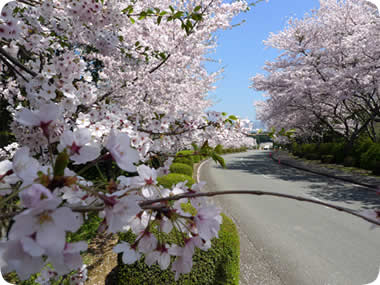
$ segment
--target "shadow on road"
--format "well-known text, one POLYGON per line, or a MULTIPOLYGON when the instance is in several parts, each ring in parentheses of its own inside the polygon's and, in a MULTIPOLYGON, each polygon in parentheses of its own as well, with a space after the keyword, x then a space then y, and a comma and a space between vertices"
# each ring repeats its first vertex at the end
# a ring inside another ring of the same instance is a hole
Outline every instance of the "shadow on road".
POLYGON ((291 182, 306 182, 311 183, 306 186, 307 194, 317 198, 329 201, 344 202, 351 204, 357 202, 363 203, 364 208, 380 207, 380 198, 374 191, 336 179, 314 174, 287 166, 279 163, 272 160, 269 152, 258 152, 251 155, 239 156, 235 156, 233 161, 226 164, 227 168, 226 170, 237 170, 257 175, 267 175, 277 179, 279 179, 291 182))

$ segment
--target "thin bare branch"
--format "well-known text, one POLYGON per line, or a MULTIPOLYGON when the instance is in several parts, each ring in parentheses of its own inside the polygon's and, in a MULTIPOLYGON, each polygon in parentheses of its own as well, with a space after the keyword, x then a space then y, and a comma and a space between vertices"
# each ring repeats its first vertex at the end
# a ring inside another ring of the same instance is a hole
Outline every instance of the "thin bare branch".
MULTIPOLYGON (((319 205, 323 206, 342 212, 358 217, 371 223, 380 226, 380 220, 378 221, 372 219, 358 212, 344 207, 338 206, 328 203, 299 196, 285 194, 281 193, 260 191, 258 190, 231 190, 229 191, 207 192, 201 192, 195 193, 191 192, 179 195, 176 195, 168 197, 144 201, 139 204, 142 209, 146 210, 150 209, 157 210, 161 210, 167 208, 167 204, 157 204, 157 203, 180 200, 181 199, 187 199, 199 197, 211 197, 223 195, 235 195, 240 194, 260 196, 269 196, 283 198, 305 202, 319 205)), ((104 204, 99 206, 87 207, 86 206, 80 207, 71 207, 72 210, 76 212, 81 212, 100 211, 104 210, 104 204)), ((18 214, 21 211, 14 212, 0 215, 0 219, 10 218, 18 214)))
POLYGON ((12 56, 6 51, 1 47, 0 48, 0 54, 2 54, 5 58, 18 67, 28 73, 34 77, 37 76, 37 73, 29 69, 22 64, 15 58, 12 56))
POLYGON ((320 205, 355 216, 377 225, 380 226, 380 220, 376 221, 350 209, 338 206, 320 201, 302 197, 301 196, 297 196, 279 193, 273 192, 267 192, 255 190, 239 190, 233 191, 204 192, 206 193, 188 193, 174 196, 170 197, 156 199, 142 202, 139 206, 143 207, 157 203, 169 201, 173 201, 182 199, 186 198, 205 197, 211 197, 223 195, 229 195, 244 194, 260 196, 269 196, 278 197, 310 203, 320 205))

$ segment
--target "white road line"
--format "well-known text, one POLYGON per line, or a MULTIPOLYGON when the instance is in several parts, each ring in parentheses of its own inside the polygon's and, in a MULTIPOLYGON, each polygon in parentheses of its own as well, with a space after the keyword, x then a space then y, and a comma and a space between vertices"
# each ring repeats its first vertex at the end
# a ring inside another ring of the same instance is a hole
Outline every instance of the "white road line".
POLYGON ((197 183, 201 182, 200 181, 200 170, 201 168, 204 164, 205 163, 210 160, 208 159, 204 161, 199 165, 199 166, 197 170, 197 183))
MULTIPOLYGON (((310 195, 306 195, 307 197, 319 202, 326 202, 322 200, 317 198, 310 195)), ((328 209, 330 208, 326 206, 322 206, 324 207, 328 209)))

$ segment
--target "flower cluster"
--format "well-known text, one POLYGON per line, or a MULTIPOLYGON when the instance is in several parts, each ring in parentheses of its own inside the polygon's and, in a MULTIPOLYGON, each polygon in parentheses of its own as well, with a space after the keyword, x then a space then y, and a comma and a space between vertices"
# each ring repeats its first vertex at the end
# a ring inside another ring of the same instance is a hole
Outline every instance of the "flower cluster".
POLYGON ((15 201, 17 210, 9 215, 13 220, 0 246, 1 272, 5 273, 15 271, 23 281, 32 274, 40 272, 37 282, 46 284, 67 275, 71 284, 82 284, 86 278, 86 270, 82 263, 81 253, 87 249, 86 241, 68 242, 67 235, 79 231, 87 212, 94 211, 103 219, 99 230, 115 233, 130 230, 138 236, 134 244, 120 243, 113 250, 122 254, 124 263, 133 263, 144 253, 147 265, 158 263, 162 269, 171 268, 177 276, 190 272, 195 248, 208 249, 212 238, 217 237, 221 220, 219 208, 206 204, 204 198, 190 198, 200 191, 202 184, 196 184, 189 188, 183 182, 168 189, 157 184, 157 177, 168 174, 171 161, 169 157, 178 151, 194 145, 237 147, 252 145, 253 140, 245 136, 244 121, 222 113, 205 111, 212 104, 206 97, 220 73, 208 74, 203 65, 204 55, 215 47, 209 40, 214 31, 230 27, 231 18, 248 7, 244 0, 227 5, 220 0, 207 3, 196 0, 181 4, 171 0, 159 1, 128 1, 48 0, 44 1, 24 1, 8 3, 0 14, 0 90, 8 112, 12 118, 10 126, 16 142, 4 148, 0 153, 4 160, 0 162, 0 207, 4 208, 8 201, 15 201), (180 237, 177 244, 166 244, 159 234, 176 231, 180 237), (87 170, 99 170, 98 176, 89 178, 87 170), (169 200, 183 194, 183 199, 173 201, 169 200), (111 167, 116 176, 110 175, 111 167))

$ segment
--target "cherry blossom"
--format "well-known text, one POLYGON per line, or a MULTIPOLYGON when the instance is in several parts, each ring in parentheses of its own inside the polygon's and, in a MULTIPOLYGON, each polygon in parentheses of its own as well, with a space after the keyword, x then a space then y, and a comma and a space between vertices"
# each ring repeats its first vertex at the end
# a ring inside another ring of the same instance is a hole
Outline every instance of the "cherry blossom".
POLYGON ((137 170, 138 176, 130 178, 129 181, 129 186, 132 188, 141 188, 141 192, 144 197, 148 198, 152 198, 156 196, 157 194, 157 185, 156 187, 157 181, 156 182, 157 176, 157 171, 145 165, 141 165, 136 168, 138 169, 137 170))
POLYGON ((185 247, 173 246, 169 249, 169 254, 172 255, 177 256, 175 260, 172 264, 172 270, 175 271, 175 280, 179 279, 180 274, 185 274, 190 272, 193 265, 193 262, 192 257, 194 253, 195 249, 195 247, 202 247, 203 244, 199 237, 192 237, 190 238, 185 240, 185 247))
POLYGON ((231 120, 222 113, 205 110, 213 104, 207 97, 221 72, 209 73, 204 66, 204 58, 216 45, 208 40, 219 29, 230 28, 232 18, 247 8, 247 2, 225 3, 221 1, 178 3, 171 0, 157 1, 90 1, 51 0, 47 1, 15 1, 5 6, 0 17, 0 92, 8 104, 7 109, 13 117, 10 126, 17 142, 2 149, 0 153, 6 160, 0 163, 0 195, 18 195, 19 201, 6 241, 0 247, 1 272, 15 271, 23 279, 43 270, 38 280, 47 284, 61 275, 70 274, 70 284, 83 284, 87 274, 79 254, 87 248, 84 242, 66 243, 66 232, 77 232, 82 222, 82 210, 96 209, 104 220, 100 229, 113 233, 130 229, 138 236, 134 244, 121 243, 114 248, 115 252, 122 253, 124 262, 130 264, 139 259, 144 252, 148 264, 158 263, 162 269, 169 268, 170 256, 177 256, 175 267, 177 276, 191 270, 194 247, 206 248, 211 241, 202 241, 199 236, 210 237, 216 234, 218 218, 212 219, 210 213, 219 214, 216 210, 209 208, 195 217, 182 211, 181 204, 190 200, 186 198, 176 202, 154 205, 167 207, 167 217, 158 211, 145 208, 139 204, 155 198, 200 192, 201 184, 190 189, 183 182, 167 190, 157 184, 157 177, 167 174, 174 155, 177 151, 190 148, 192 143, 201 146, 207 141, 210 146, 240 147, 252 144, 253 140, 246 137, 240 119, 231 120), (168 233, 176 226, 171 219, 179 219, 186 241, 184 249, 162 244, 152 229, 168 233), (101 181, 86 181, 87 170, 102 167, 112 172, 110 156, 116 161, 117 180, 111 179, 113 173, 104 174, 101 181), (167 14, 159 24, 156 14, 144 19, 128 14, 129 4, 136 14, 154 9, 167 14), (180 19, 169 20, 170 6, 184 14, 180 19), (196 10, 202 19, 185 18, 196 10), (192 25, 185 28, 181 25, 183 21, 192 25), (201 227, 200 231, 194 228, 198 223, 201 227))
POLYGON ((20 199, 23 206, 27 208, 38 208, 40 202, 45 199, 53 199, 54 197, 50 190, 40 184, 33 184, 33 185, 25 189, 19 193, 20 199))
POLYGON ((13 172, 12 167, 12 162, 8 160, 4 160, 0 162, 0 196, 6 195, 12 193, 11 189, 10 184, 14 184, 18 180, 16 176, 12 173, 10 172, 13 172))
POLYGON ((79 129, 73 132, 69 131, 65 131, 61 136, 60 143, 57 148, 59 152, 66 148, 69 151, 70 159, 74 161, 74 164, 82 164, 95 159, 100 155, 100 146, 93 142, 91 138, 91 132, 87 129, 79 129))
POLYGON ((149 266, 157 262, 161 269, 164 270, 168 268, 170 264, 170 255, 168 252, 168 248, 164 245, 162 245, 156 250, 150 252, 146 254, 145 259, 145 263, 149 266))
POLYGON ((13 170, 16 175, 22 180, 23 180, 25 184, 30 183, 38 177, 37 173, 40 167, 40 165, 38 161, 30 156, 29 149, 28 147, 22 147, 18 149, 13 158, 12 165, 13 163, 13 170))
POLYGON ((218 237, 219 228, 221 223, 222 223, 222 219, 220 215, 221 210, 215 206, 211 205, 205 207, 200 207, 202 208, 197 207, 197 213, 194 217, 194 221, 196 226, 197 231, 200 237, 205 240, 210 240, 214 237, 218 237))
POLYGON ((82 258, 79 252, 87 250, 87 243, 83 241, 82 242, 66 243, 64 248, 62 254, 52 255, 49 256, 49 260, 55 270, 58 274, 63 275, 68 273, 75 269, 82 267, 82 258))
POLYGON ((26 126, 40 126, 43 131, 44 135, 49 136, 49 125, 59 118, 61 111, 59 105, 52 103, 48 103, 50 104, 45 104, 41 105, 39 109, 32 111, 25 108, 20 111, 16 114, 16 120, 22 124, 26 126))
POLYGON ((111 195, 103 198, 106 204, 105 211, 105 217, 108 227, 108 231, 115 233, 123 230, 124 227, 128 225, 128 222, 138 214, 141 210, 140 205, 139 207, 138 203, 141 199, 137 196, 133 195, 126 196, 120 199, 116 199, 116 195, 111 195))
POLYGON ((378 52, 378 43, 379 39, 376 35, 379 27, 378 10, 367 1, 353 0, 345 1, 325 0, 320 2, 320 8, 307 15, 302 19, 290 19, 284 30, 278 33, 272 33, 265 44, 281 51, 281 55, 273 61, 267 62, 264 68, 266 75, 259 74, 252 78, 252 88, 265 92, 265 102, 256 103, 258 118, 266 123, 269 128, 273 127, 277 130, 286 129, 295 129, 297 137, 319 137, 326 133, 332 133, 343 138, 350 144, 364 132, 368 134, 373 141, 377 141, 374 129, 375 119, 379 114, 380 95, 378 91, 379 70, 377 66, 379 61, 378 52))
POLYGON ((139 155, 137 151, 131 147, 130 141, 130 137, 125 133, 121 133, 115 134, 114 130, 111 130, 110 135, 107 142, 106 147, 110 152, 113 157, 120 168, 126 171, 132 172, 136 171, 136 166, 133 164, 139 161, 139 155))
POLYGON ((113 251, 117 253, 122 253, 122 260, 124 264, 132 264, 136 262, 136 261, 140 259, 141 255, 136 249, 137 248, 132 247, 129 243, 125 242, 118 243, 113 249, 113 251))
POLYGON ((137 238, 138 242, 138 248, 140 252, 144 253, 148 253, 154 250, 157 246, 157 238, 151 233, 147 231, 145 231, 137 238))
POLYGON ((44 199, 38 203, 38 208, 32 208, 24 211, 14 217, 15 222, 9 233, 9 240, 15 240, 32 235, 35 235, 35 239, 36 243, 46 250, 51 253, 59 254, 64 248, 66 231, 76 232, 82 223, 81 216, 76 215, 68 207, 61 207, 57 208, 61 201, 61 199, 53 198, 51 199, 44 199))
MULTIPOLYGON (((23 244, 23 240, 8 240, 10 241, 0 243, 0 251, 3 262, 4 260, 5 266, 2 265, 1 269, 2 273, 6 273, 11 272, 15 270, 21 280, 25 280, 29 278, 31 274, 37 273, 41 270, 44 265, 44 262, 42 257, 43 249, 39 246, 35 244, 26 248, 30 250, 25 249, 23 244)), ((27 243, 24 238, 25 245, 27 243)))

